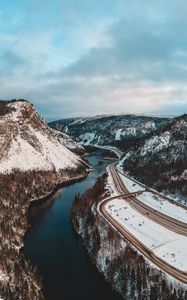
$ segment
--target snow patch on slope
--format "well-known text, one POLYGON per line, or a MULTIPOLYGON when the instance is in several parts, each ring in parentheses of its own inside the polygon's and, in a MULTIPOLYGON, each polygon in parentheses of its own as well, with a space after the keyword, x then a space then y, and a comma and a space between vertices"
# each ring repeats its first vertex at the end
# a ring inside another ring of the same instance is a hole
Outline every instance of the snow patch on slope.
POLYGON ((144 156, 148 153, 151 152, 157 152, 165 148, 169 145, 171 134, 167 131, 162 134, 163 135, 158 136, 154 136, 154 137, 146 141, 142 149, 141 150, 141 155, 144 156))
POLYGON ((116 132, 115 136, 115 140, 121 140, 121 137, 122 129, 118 129, 116 132))
POLYGON ((8 153, 6 158, 0 165, 0 172, 4 173, 5 172, 9 172, 13 169, 19 169, 23 171, 38 169, 43 170, 50 170, 55 169, 57 170, 69 168, 75 168, 78 162, 76 157, 67 149, 64 146, 57 142, 56 143, 49 140, 47 136, 43 135, 39 132, 35 131, 30 127, 30 131, 37 137, 41 144, 41 148, 39 151, 28 143, 27 141, 22 139, 20 135, 17 136, 16 140, 13 140, 11 147, 8 153))
POLYGON ((71 151, 79 153, 84 153, 86 151, 84 147, 78 143, 76 142, 65 133, 54 129, 54 131, 59 137, 61 144, 63 145, 71 151))

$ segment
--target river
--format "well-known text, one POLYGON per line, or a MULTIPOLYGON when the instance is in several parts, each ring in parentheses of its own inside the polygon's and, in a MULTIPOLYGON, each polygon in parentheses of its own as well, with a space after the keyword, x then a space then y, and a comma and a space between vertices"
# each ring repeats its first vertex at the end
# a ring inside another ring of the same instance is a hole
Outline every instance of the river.
POLYGON ((99 176, 105 172, 107 166, 112 160, 107 160, 103 158, 102 151, 99 151, 86 157, 92 167, 93 171, 83 181, 72 184, 65 188, 60 190, 52 197, 45 202, 37 205, 30 208, 29 213, 29 218, 30 228, 26 236, 24 251, 25 256, 37 267, 37 270, 42 279, 44 295, 46 300, 123 300, 117 293, 113 291, 108 283, 106 283, 103 277, 91 263, 89 258, 84 248, 80 239, 73 229, 69 215, 73 200, 76 194, 84 194, 86 190, 93 186, 99 176))

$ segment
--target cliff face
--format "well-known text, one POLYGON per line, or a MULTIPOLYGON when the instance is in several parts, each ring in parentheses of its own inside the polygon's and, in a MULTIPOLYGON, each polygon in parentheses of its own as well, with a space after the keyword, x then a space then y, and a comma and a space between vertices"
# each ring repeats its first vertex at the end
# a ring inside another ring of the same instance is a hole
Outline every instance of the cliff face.
POLYGON ((28 227, 27 220, 27 212, 31 201, 40 199, 50 194, 58 185, 63 184, 75 179, 83 178, 89 170, 89 167, 81 158, 74 154, 61 144, 58 136, 48 126, 36 112, 33 106, 26 101, 0 102, 0 150, 1 154, 0 161, 0 221, 1 225, 0 238, 0 298, 8 300, 38 300, 43 299, 41 288, 42 286, 35 269, 24 257, 21 250, 23 246, 23 239, 28 227))
POLYGON ((103 273, 105 279, 111 283, 112 287, 122 295, 126 299, 136 300, 137 299, 157 299, 161 300, 178 299, 187 299, 187 294, 180 288, 177 290, 168 283, 164 274, 160 271, 153 267, 130 245, 128 241, 121 237, 97 211, 97 205, 106 191, 104 189, 104 183, 105 177, 99 179, 95 186, 82 197, 77 197, 75 198, 71 213, 73 224, 76 230, 81 237, 93 263, 97 266, 98 270, 103 273))

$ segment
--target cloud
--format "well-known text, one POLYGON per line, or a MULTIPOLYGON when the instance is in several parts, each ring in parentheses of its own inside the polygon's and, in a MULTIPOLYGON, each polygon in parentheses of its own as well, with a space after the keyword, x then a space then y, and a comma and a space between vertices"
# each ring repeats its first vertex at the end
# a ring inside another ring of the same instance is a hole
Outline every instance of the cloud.
POLYGON ((8 49, 4 51, 0 54, 0 74, 5 75, 5 74, 8 75, 15 73, 18 69, 23 67, 25 63, 25 61, 23 57, 19 55, 11 49, 8 49))
POLYGON ((17 7, 6 6, 1 12, 4 21, 1 25, 0 71, 1 97, 10 98, 20 97, 29 99, 34 102, 41 113, 48 118, 59 118, 67 116, 88 115, 102 113, 134 112, 145 113, 183 113, 187 106, 187 91, 186 87, 187 73, 187 42, 185 1, 169 0, 155 2, 151 0, 121 1, 93 1, 77 0, 63 1, 55 0, 53 5, 51 1, 39 2, 34 0, 21 6, 19 1, 14 1, 17 7))

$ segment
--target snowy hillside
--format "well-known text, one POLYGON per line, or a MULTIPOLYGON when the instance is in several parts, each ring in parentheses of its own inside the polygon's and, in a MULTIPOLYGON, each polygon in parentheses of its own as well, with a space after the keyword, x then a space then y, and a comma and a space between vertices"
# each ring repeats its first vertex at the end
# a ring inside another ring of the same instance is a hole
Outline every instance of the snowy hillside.
POLYGON ((45 200, 62 185, 84 178, 90 170, 90 167, 77 155, 73 153, 63 145, 63 136, 59 137, 59 133, 55 133, 36 112, 32 104, 24 100, 14 100, 10 101, 0 101, 0 192, 1 206, 0 221, 1 225, 0 236, 1 241, 0 245, 1 249, 0 264, 0 298, 5 299, 33 299, 44 300, 41 281, 34 268, 29 261, 24 258, 22 250, 24 243, 24 237, 28 228, 28 209, 31 202, 41 199, 45 200))
POLYGON ((36 112, 32 104, 26 101, 19 101, 21 100, 9 102, 1 101, 0 108, 0 169, 0 173, 10 172, 14 169, 18 169, 22 171, 39 170, 54 170, 75 169, 82 163, 80 158, 74 154, 64 146, 61 143, 58 135, 53 132, 53 131, 36 112))
POLYGON ((73 152, 77 153, 78 154, 82 154, 86 151, 84 147, 80 144, 75 141, 71 138, 70 137, 70 136, 64 133, 54 129, 54 131, 59 137, 61 144, 65 146, 67 148, 73 152))
POLYGON ((164 123, 167 119, 163 118, 147 117, 143 116, 127 115, 122 115, 118 116, 103 116, 88 118, 67 119, 63 120, 56 121, 49 124, 50 126, 66 133, 79 142, 85 145, 95 144, 100 145, 121 145, 128 140, 133 139, 140 138, 154 131, 164 123))
POLYGON ((187 195, 187 128, 187 115, 183 115, 171 120, 163 127, 146 139, 142 139, 138 144, 134 145, 127 154, 124 160, 124 170, 129 172, 129 174, 137 178, 141 181, 162 190, 169 190, 173 193, 182 193, 183 195, 187 195))

